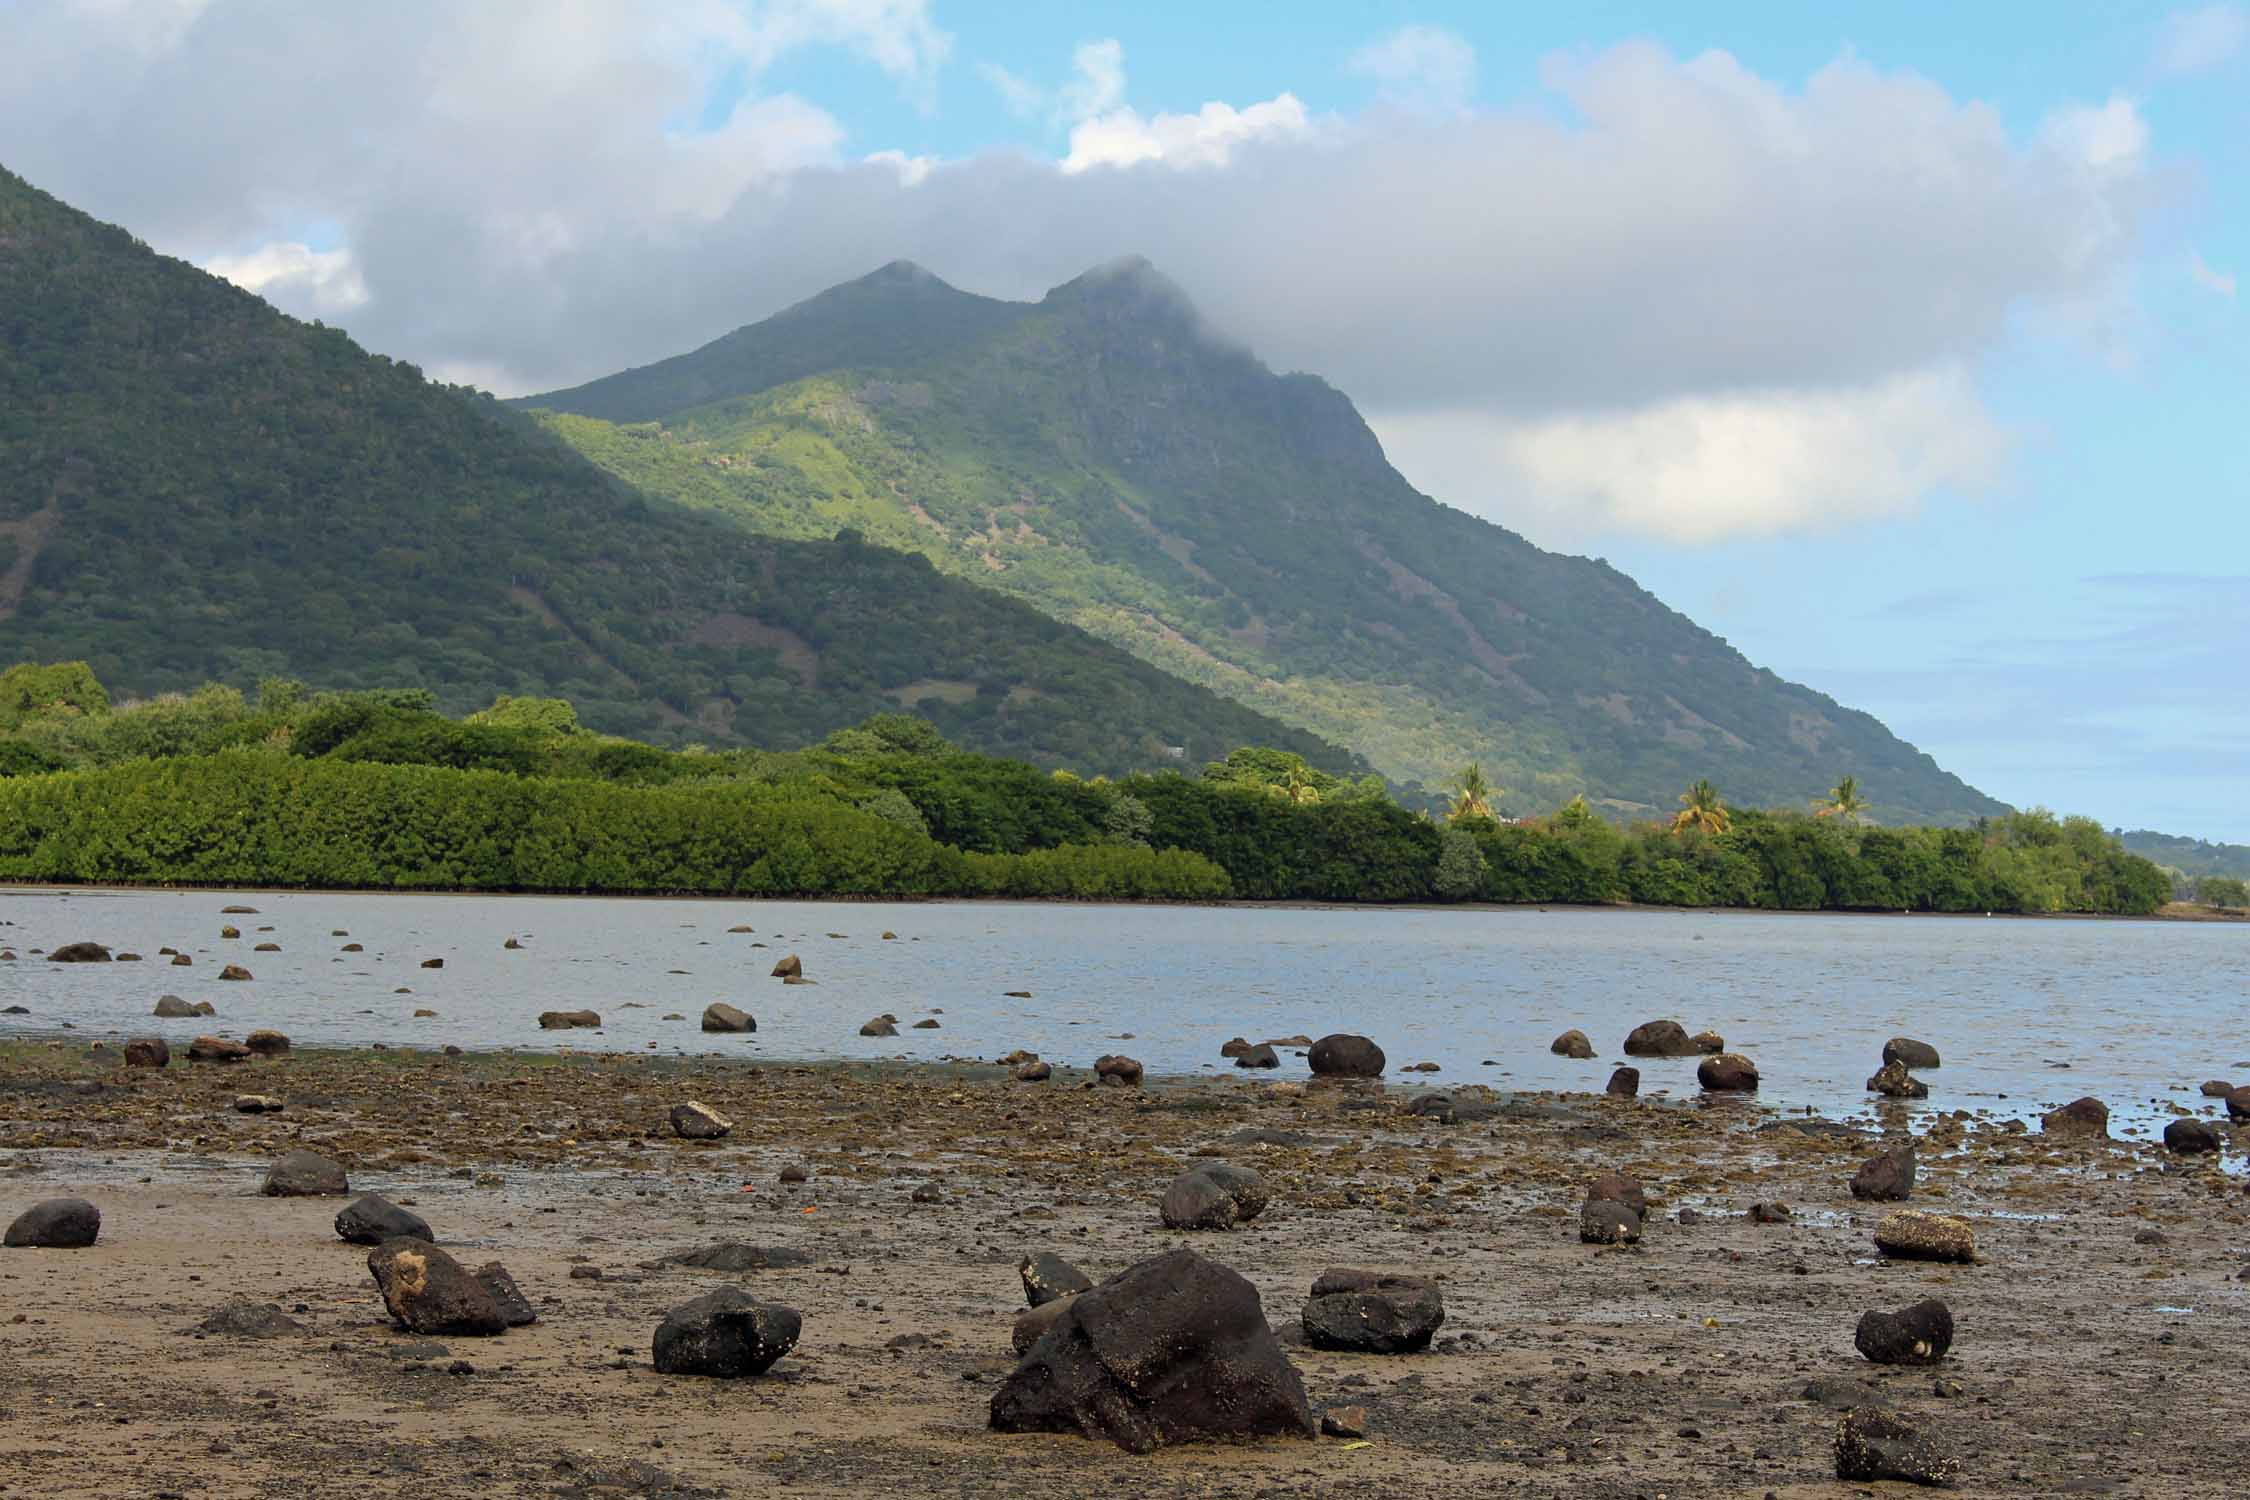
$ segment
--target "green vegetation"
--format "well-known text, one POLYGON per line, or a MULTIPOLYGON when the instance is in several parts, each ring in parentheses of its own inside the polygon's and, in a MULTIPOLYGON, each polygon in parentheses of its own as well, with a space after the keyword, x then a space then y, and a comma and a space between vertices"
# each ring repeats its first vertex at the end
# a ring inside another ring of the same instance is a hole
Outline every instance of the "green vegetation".
POLYGON ((1555 805, 1581 789, 1619 812, 1653 814, 1687 781, 1710 774, 1751 804, 1803 806, 1845 772, 1883 793, 1865 812, 1885 822, 1963 823, 2005 811, 1865 716, 1760 669, 1600 561, 1560 556, 1412 490, 1345 397, 1310 375, 1281 376, 1207 334, 1179 291, 1143 264, 1127 263, 1082 277, 1032 305, 973 298, 909 267, 891 267, 678 358, 522 403, 559 437, 628 483, 769 537, 820 538, 847 529, 1083 627, 1168 670, 1361 752, 1394 783, 1438 789, 1472 760, 1531 807, 1555 805))
POLYGON ((2250 882, 2250 845, 2217 843, 2145 830, 2120 831, 2117 836, 2124 847, 2157 863, 2171 879, 2176 899, 2210 901, 2201 893, 2201 884, 2207 876, 2250 882))
POLYGON ((2169 895, 2164 875, 2089 821, 2029 811, 1966 829, 1858 829, 1798 812, 1734 810, 1723 832, 1653 820, 1618 828, 1575 799, 1550 817, 1508 822, 1469 813, 1445 826, 1395 804, 1376 783, 1339 779, 1273 748, 1241 749, 1192 776, 1175 771, 1091 779, 957 749, 926 719, 886 712, 797 751, 665 749, 584 730, 567 701, 513 699, 458 720, 436 712, 426 689, 321 693, 275 677, 252 699, 227 686, 111 709, 53 700, 0 734, 0 880, 859 896, 997 896, 1092 899, 1580 902, 1812 909, 2148 913, 2169 895))
MULTIPOLYGON (((248 293, 139 244, 0 171, 0 556, 0 658, 78 659, 130 697, 287 674, 341 689, 416 689, 453 714, 503 699, 483 727, 506 727, 543 699, 569 699, 588 726, 657 743, 800 747, 881 711, 912 706, 965 746, 1108 774, 1160 765, 1169 745, 1205 759, 1243 742, 1278 743, 1337 773, 1363 774, 1365 763, 1013 601, 940 575, 924 560, 821 529, 800 539, 756 536, 630 491, 495 402, 427 382, 414 367, 363 353, 338 331, 285 318, 248 293)), ((0 728, 33 705, 76 701, 68 666, 0 688, 0 728)), ((808 326, 802 349, 825 347, 828 330, 808 326)))
POLYGON ((2250 883, 2239 877, 2217 876, 2204 876, 2197 882, 2196 899, 2202 903, 2217 908, 2230 909, 2250 907, 2250 883))

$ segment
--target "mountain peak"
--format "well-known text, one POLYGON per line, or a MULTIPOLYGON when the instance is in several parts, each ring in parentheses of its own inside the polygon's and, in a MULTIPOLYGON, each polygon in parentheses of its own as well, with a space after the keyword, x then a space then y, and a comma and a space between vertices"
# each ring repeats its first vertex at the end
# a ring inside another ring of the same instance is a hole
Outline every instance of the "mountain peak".
POLYGON ((1186 292, 1142 255, 1128 255, 1098 266, 1049 291, 1043 301, 1050 306, 1093 306, 1142 316, 1200 323, 1200 314, 1186 292))

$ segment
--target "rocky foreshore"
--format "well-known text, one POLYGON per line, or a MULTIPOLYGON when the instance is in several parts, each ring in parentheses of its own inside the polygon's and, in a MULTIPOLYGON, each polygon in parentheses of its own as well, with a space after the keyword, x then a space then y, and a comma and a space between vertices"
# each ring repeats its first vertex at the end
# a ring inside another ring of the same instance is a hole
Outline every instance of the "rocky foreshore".
POLYGON ((0 1048, 0 1220, 65 1237, 0 1250, 0 1465, 13 1494, 555 1495, 1204 1494, 1845 1495, 1849 1479, 1946 1482, 1975 1495, 2231 1494, 2243 1399, 2225 1376, 2250 1318, 2239 1145, 2222 1109, 2200 1099, 2217 1151, 2110 1140, 2083 1109, 2043 1128, 1874 1097, 1851 1123, 1782 1115, 1741 1090, 1690 1101, 1404 1089, 1372 1078, 1161 1080, 1084 1060, 918 1068, 297 1048, 226 1061, 129 1066, 121 1048, 38 1042, 0 1048))

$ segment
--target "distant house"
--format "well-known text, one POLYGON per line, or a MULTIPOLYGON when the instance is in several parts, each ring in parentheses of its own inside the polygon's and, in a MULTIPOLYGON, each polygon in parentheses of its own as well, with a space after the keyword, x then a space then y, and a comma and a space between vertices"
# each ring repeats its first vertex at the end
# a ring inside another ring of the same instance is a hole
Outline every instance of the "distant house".
POLYGON ((1175 761, 1184 761, 1186 757, 1186 746, 1162 746, 1162 753, 1165 758, 1175 761))

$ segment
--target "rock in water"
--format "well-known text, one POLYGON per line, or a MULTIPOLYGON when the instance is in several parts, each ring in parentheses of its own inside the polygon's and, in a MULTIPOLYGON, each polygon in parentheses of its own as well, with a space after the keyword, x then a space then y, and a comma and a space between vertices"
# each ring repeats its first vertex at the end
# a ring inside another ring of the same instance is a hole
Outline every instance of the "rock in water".
POLYGON ((1243 1276, 1183 1248, 1143 1262, 1072 1300, 995 1393, 990 1410, 991 1427, 1005 1432, 1070 1432, 1111 1441, 1130 1452, 1146 1453, 1161 1445, 1208 1439, 1276 1435, 1311 1438, 1316 1427, 1299 1377, 1270 1331, 1255 1288, 1243 1276))
POLYGON ((1314 1348, 1384 1354, 1412 1353, 1425 1349, 1445 1319, 1441 1293, 1435 1281, 1363 1270, 1331 1269, 1316 1279, 1301 1317, 1307 1340, 1314 1348))
POLYGON ((419 1239, 403 1238, 387 1241, 371 1251, 367 1262, 392 1317, 410 1331, 426 1335, 494 1336, 503 1333, 508 1325, 482 1283, 443 1251, 419 1239))
POLYGON ((2203 1097, 2223 1099, 2234 1090, 2234 1085, 2226 1080, 2207 1080, 2200 1085, 2200 1093, 2203 1097))
POLYGON ((1759 1085, 1759 1074, 1755 1064, 1744 1056, 1724 1053, 1706 1058, 1698 1067, 1698 1084, 1705 1090, 1715 1092, 1755 1092, 1759 1085))
POLYGON ((222 1305, 196 1325, 196 1331, 207 1335, 259 1339, 281 1337, 306 1332, 304 1326, 282 1312, 278 1306, 239 1300, 222 1305))
POLYGON ((334 1223, 335 1232, 347 1243, 377 1246, 394 1239, 406 1238, 433 1241, 434 1237, 427 1223, 418 1216, 393 1204, 380 1195, 371 1193, 358 1198, 338 1213, 334 1223))
POLYGON ((9 1226, 0 1242, 9 1248, 89 1248, 97 1242, 102 1216, 94 1204, 79 1198, 59 1198, 40 1202, 18 1216, 9 1226))
POLYGON ((2250 1085, 2230 1090, 2223 1098, 2230 1120, 2237 1121, 2250 1120, 2250 1085))
POLYGON ((196 1017, 198 1010, 181 996, 166 994, 158 999, 152 1013, 155 1017, 171 1019, 196 1017))
POLYGON ((128 1041, 124 1049, 124 1058, 127 1066, 162 1068, 168 1066, 170 1055, 168 1044, 160 1038, 142 1038, 128 1041))
POLYGON ((1905 1037, 1894 1037, 1885 1043, 1881 1056, 1884 1064, 1897 1063, 1908 1069, 1937 1070, 1941 1065, 1940 1054, 1936 1048, 1925 1042, 1905 1037))
POLYGON ((771 972, 771 977, 783 978, 802 977, 802 963, 796 954, 789 954, 777 961, 771 972))
POLYGON ((600 1014, 590 1010, 552 1011, 541 1013, 537 1021, 541 1029, 599 1029, 602 1024, 600 1014))
POLYGON ((2219 1132, 2208 1122, 2196 1119, 2175 1119, 2166 1125, 2163 1136, 2164 1146, 2181 1154, 2214 1153, 2223 1149, 2219 1132))
POLYGON ((1850 1191, 1855 1198, 1870 1201, 1901 1201, 1909 1196, 1916 1180, 1917 1164, 1915 1146, 1910 1140, 1889 1147, 1871 1158, 1861 1166, 1850 1181, 1850 1191))
POLYGON ((1723 1037, 1717 1033, 1706 1030, 1695 1034, 1689 1039, 1691 1045, 1698 1053, 1714 1056, 1722 1054, 1726 1051, 1723 1037))
POLYGON ((1641 1075, 1636 1067, 1620 1066, 1614 1070, 1605 1087, 1607 1095, 1629 1098, 1637 1098, 1641 1075))
POLYGON ((1313 1042, 1307 1060, 1314 1075, 1357 1078, 1380 1078, 1386 1064, 1386 1056, 1382 1049, 1369 1038, 1354 1034, 1330 1034, 1313 1042))
POLYGON ((1110 1054, 1096 1059, 1094 1071, 1101 1083, 1132 1087, 1139 1087, 1144 1075, 1143 1065, 1136 1059, 1120 1054, 1110 1054))
POLYGON ((264 1196, 342 1196, 349 1192, 346 1168, 333 1160, 309 1151, 297 1150, 289 1153, 269 1170, 260 1191, 264 1196))
POLYGON ((732 1128, 731 1120, 700 1102, 690 1101, 673 1108, 670 1112, 670 1123, 676 1135, 686 1139, 705 1140, 719 1139, 729 1134, 732 1128))
POLYGON ((715 1003, 707 1007, 701 1018, 701 1031, 715 1033, 754 1033, 757 1029, 755 1019, 742 1009, 723 1003, 715 1003))
POLYGON ((1093 1283, 1085 1274, 1072 1264, 1049 1252, 1042 1252, 1035 1256, 1027 1256, 1019 1265, 1019 1272, 1025 1291, 1028 1305, 1035 1308, 1063 1297, 1091 1289, 1093 1283))
POLYGON ((1887 1215, 1874 1230, 1874 1243, 1882 1253, 1893 1258, 1968 1263, 1976 1259, 1973 1227, 1966 1220, 1914 1210, 1900 1210, 1887 1215))
POLYGON ((92 942, 74 942, 57 947, 47 954, 48 961, 57 963, 112 962, 112 953, 105 945, 92 942))
POLYGON ((662 1373, 731 1378, 760 1374, 795 1347, 801 1333, 801 1316, 796 1310, 774 1303, 761 1302, 739 1289, 722 1288, 671 1310, 653 1336, 653 1366, 662 1373))
POLYGON ((241 1043, 212 1036, 198 1036, 191 1041, 186 1054, 189 1060, 225 1063, 243 1061, 252 1055, 249 1048, 241 1043))
POLYGON ((240 965, 228 964, 222 968, 219 979, 224 981, 235 982, 251 981, 254 977, 250 971, 240 965))
POLYGON ((1855 1333, 1855 1347, 1871 1362, 1882 1364, 1928 1365, 1941 1361, 1949 1350, 1953 1335, 1953 1319, 1945 1302, 1932 1298, 1895 1313, 1869 1310, 1860 1320, 1855 1333))
POLYGON ((1905 1063, 1894 1060, 1885 1063, 1877 1073, 1869 1078, 1866 1085, 1867 1091, 1895 1098, 1927 1098, 1929 1091, 1927 1084, 1912 1077, 1905 1063))
POLYGON ((1245 1046, 1233 1057, 1237 1068, 1279 1068, 1280 1060, 1276 1051, 1270 1044, 1260 1043, 1245 1046))
POLYGON ((1875 1407, 1859 1407, 1847 1413, 1841 1420, 1836 1441, 1836 1471, 1839 1479, 1856 1482, 1895 1480, 1934 1486, 1949 1484, 1961 1470, 1960 1460, 1913 1427, 1875 1407))
POLYGON ((1605 1199, 1589 1201, 1582 1207, 1579 1234, 1582 1244, 1637 1244, 1642 1236, 1642 1219, 1623 1203, 1605 1199))
POLYGON ((1634 1028, 1625 1040, 1623 1049, 1629 1056, 1682 1057, 1700 1055, 1700 1048, 1677 1021, 1661 1020, 1644 1023, 1634 1028))
POLYGON ((1052 1066, 1044 1061, 1034 1061, 1020 1065, 1014 1070, 1012 1075, 1015 1080, 1021 1082, 1044 1082, 1049 1080, 1052 1074, 1052 1066))
POLYGON ((537 1314, 508 1271, 496 1260, 480 1267, 472 1274, 490 1298, 507 1327, 526 1326, 537 1322, 537 1314))
POLYGON ((2090 1140, 2108 1140, 2109 1109, 2100 1100, 2084 1096, 2041 1117, 2042 1131, 2048 1134, 2090 1140))
POLYGON ((859 1028, 858 1034, 863 1037, 893 1037, 897 1035, 895 1023, 891 1017, 886 1015, 872 1018, 859 1028))
POLYGON ((1570 1029, 1555 1038, 1550 1045, 1550 1053, 1578 1060, 1590 1060, 1596 1055, 1589 1039, 1582 1030, 1570 1029))

